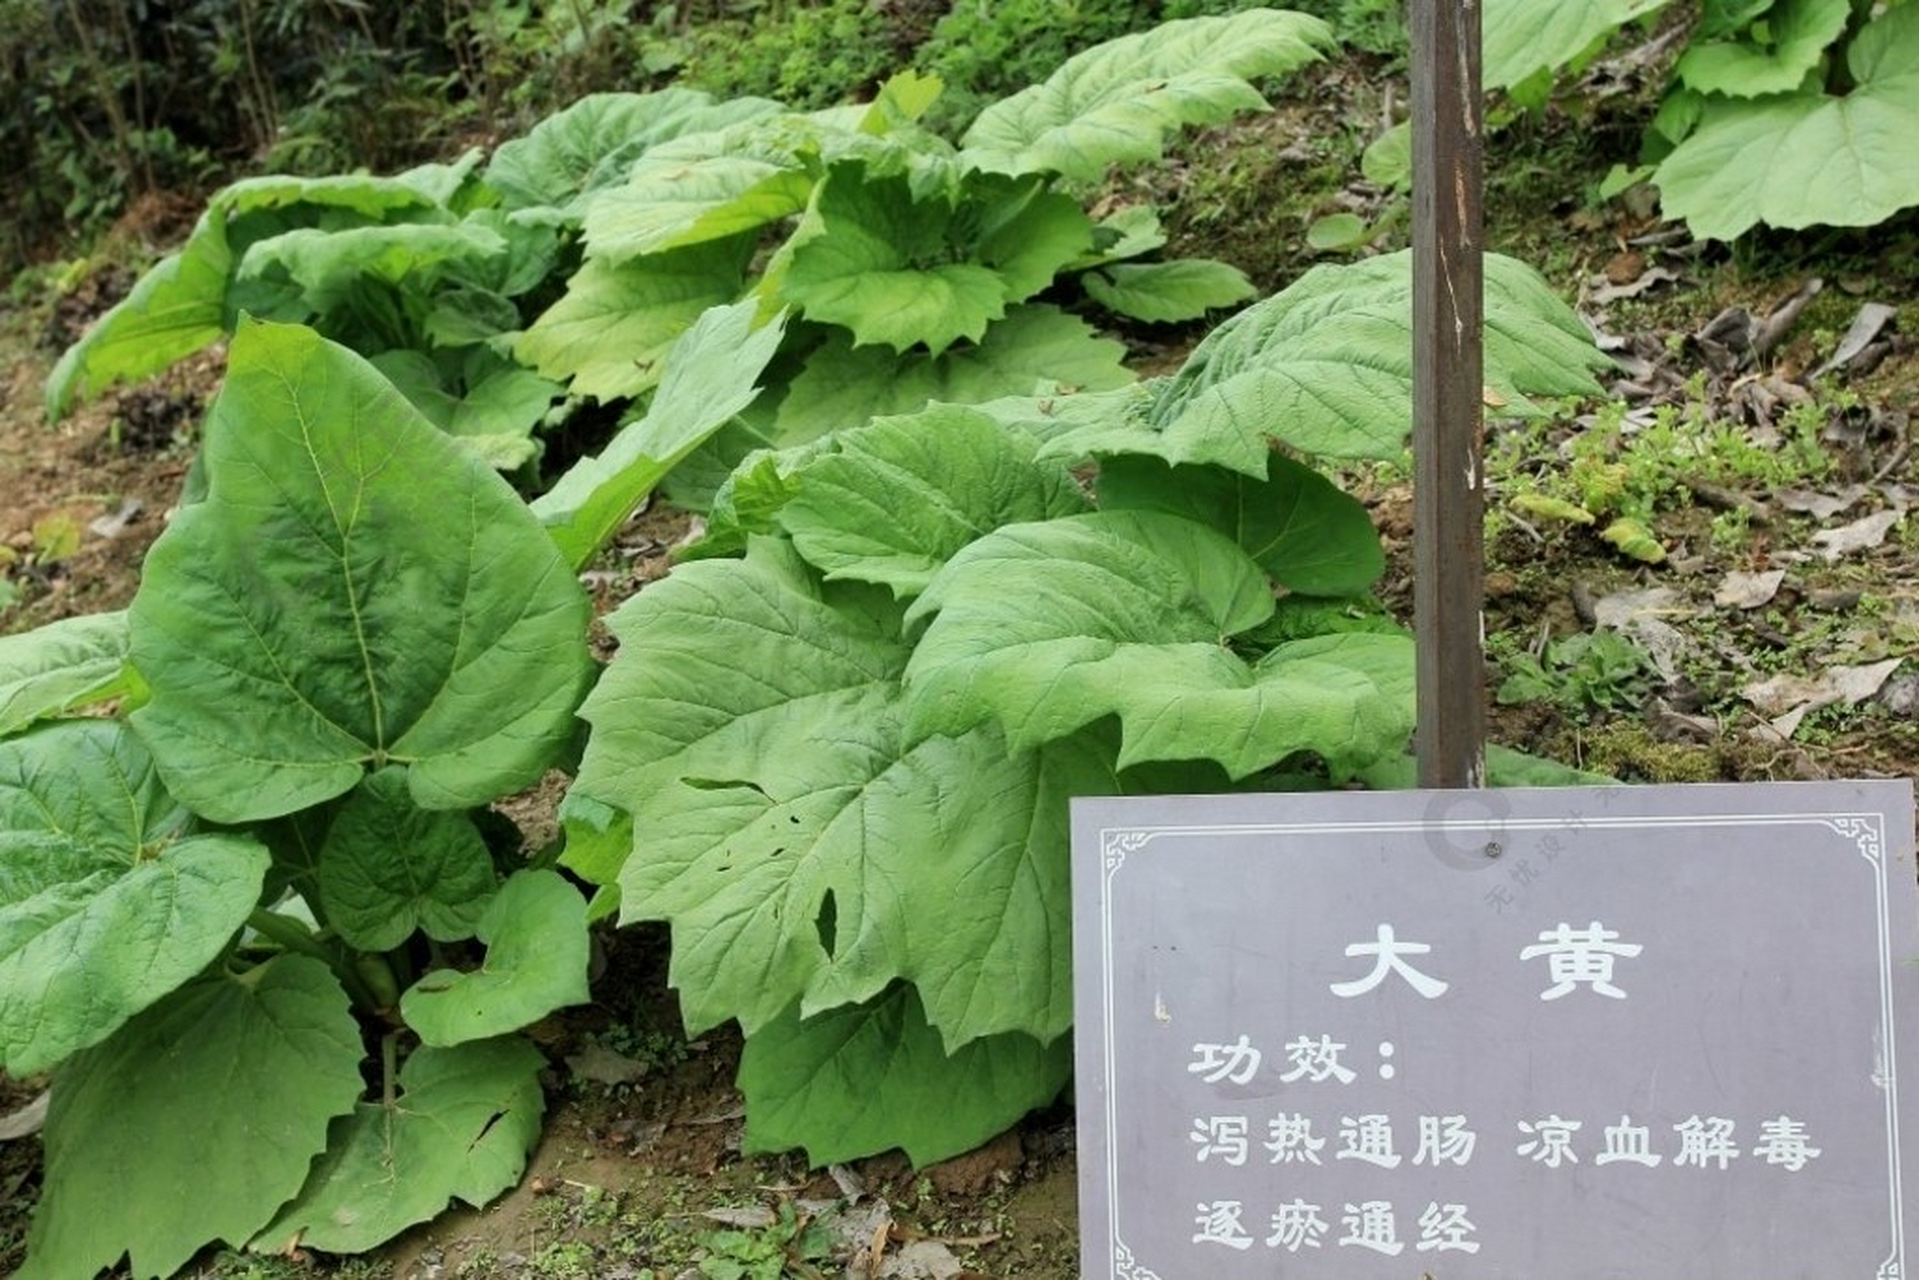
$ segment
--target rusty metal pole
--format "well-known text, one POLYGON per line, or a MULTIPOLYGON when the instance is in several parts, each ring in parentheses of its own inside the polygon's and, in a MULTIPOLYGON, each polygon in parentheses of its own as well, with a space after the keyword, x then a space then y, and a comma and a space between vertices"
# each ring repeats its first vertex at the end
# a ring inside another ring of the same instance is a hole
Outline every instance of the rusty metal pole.
POLYGON ((1413 211, 1414 469, 1414 586, 1418 778, 1421 787, 1476 787, 1484 776, 1483 576, 1483 261, 1480 0, 1411 0, 1413 211))

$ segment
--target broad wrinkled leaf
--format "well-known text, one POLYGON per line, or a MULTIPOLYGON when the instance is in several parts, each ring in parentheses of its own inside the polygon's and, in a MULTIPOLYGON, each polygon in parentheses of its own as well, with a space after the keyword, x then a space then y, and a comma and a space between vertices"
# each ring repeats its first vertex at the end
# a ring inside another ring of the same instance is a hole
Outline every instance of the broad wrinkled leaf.
POLYGON ((325 1154, 316 1162, 301 1194, 251 1244, 256 1250, 282 1253, 299 1246, 340 1254, 364 1252, 441 1213, 456 1199, 478 1208, 518 1182, 540 1133, 544 1101, 538 1075, 545 1061, 531 1043, 507 1037, 445 1048, 419 1047, 400 1068, 393 1102, 366 1101, 332 1124, 325 1154))
POLYGON ((1159 510, 1210 525, 1234 540, 1267 574, 1292 591, 1325 596, 1365 593, 1385 570, 1384 553, 1365 507, 1315 470, 1278 453, 1271 457, 1269 478, 1258 480, 1216 468, 1170 467, 1156 459, 1118 457, 1101 464, 1098 490, 1101 509, 1159 510))
POLYGON ((1866 25, 1850 44, 1847 59, 1856 87, 1842 98, 1815 91, 1749 100, 1709 102, 1696 129, 1661 163, 1654 175, 1666 217, 1685 220, 1694 235, 1730 241, 1758 223, 1787 228, 1872 225, 1919 202, 1919 166, 1912 162, 1913 139, 1919 136, 1919 5, 1897 5, 1866 25))
POLYGON ((1241 549, 1208 527, 1162 512, 1104 511, 1094 514, 1003 528, 974 542, 948 563, 909 610, 909 620, 932 617, 908 664, 906 683, 916 728, 953 733, 989 720, 1000 725, 1016 750, 1057 739, 1110 714, 1121 722, 1120 766, 1151 760, 1215 760, 1234 777, 1245 776, 1300 751, 1315 751, 1340 771, 1402 746, 1411 725, 1412 649, 1404 637, 1358 634, 1322 637, 1283 645, 1252 666, 1224 646, 1229 637, 1262 623, 1274 610, 1264 576, 1241 549))
POLYGON ((447 264, 479 264, 506 255, 509 245, 504 237, 479 222, 413 222, 342 229, 300 228, 255 242, 245 253, 238 269, 242 276, 261 276, 273 270, 283 271, 299 290, 301 304, 308 315, 321 315, 346 300, 349 291, 365 277, 395 284, 412 276, 430 279, 447 264))
POLYGON ((1012 308, 975 346, 953 349, 936 356, 920 353, 897 356, 883 349, 854 347, 845 337, 833 338, 813 353, 794 380, 778 412, 776 431, 782 444, 802 443, 833 431, 859 426, 877 417, 914 412, 930 403, 973 404, 1002 397, 1030 395, 1043 384, 1064 383, 1080 389, 1105 390, 1128 384, 1134 376, 1122 363, 1126 352, 1122 344, 1097 337, 1090 325, 1049 305, 1034 304, 1012 308))
POLYGON ((717 103, 705 93, 674 87, 651 93, 606 93, 589 95, 537 125, 523 137, 501 144, 485 172, 486 182, 501 194, 507 209, 568 208, 582 195, 625 182, 630 167, 650 148, 682 135, 720 129, 743 120, 776 113, 784 108, 766 99, 744 98, 717 103))
POLYGON ((1045 81, 985 108, 963 137, 961 159, 980 169, 1013 174, 1056 172, 1070 179, 1097 183, 1110 164, 1152 160, 1160 154, 1167 134, 1185 125, 1219 123, 1240 112, 1261 109, 1267 104, 1248 81, 1255 77, 1281 75, 1319 57, 1332 43, 1332 32, 1322 21, 1300 13, 1257 9, 1233 15, 1180 20, 1104 43, 1071 58, 1045 81))
POLYGON ((462 394, 445 386, 437 363, 421 351, 398 348, 372 357, 370 361, 432 424, 455 438, 497 470, 512 470, 537 456, 540 445, 531 437, 565 389, 534 372, 502 362, 492 371, 484 374, 462 394))
POLYGON ((1166 235, 1158 214, 1148 205, 1133 205, 1119 208, 1095 224, 1094 250, 1069 264, 1069 269, 1080 270, 1138 257, 1164 246, 1166 235))
POLYGON ((1118 759, 1123 768, 1145 761, 1214 760, 1234 779, 1246 778, 1301 752, 1320 756, 1336 780, 1347 778, 1382 755, 1404 749, 1414 727, 1414 647, 1405 634, 1349 632, 1287 642, 1276 646, 1248 669, 1219 673, 1186 670, 1170 672, 1118 759))
POLYGON ((133 1016, 201 972, 230 942, 257 901, 269 859, 266 850, 250 839, 229 835, 181 836, 190 816, 161 787, 149 754, 122 724, 107 719, 55 723, 0 744, 0 1070, 24 1079, 100 1042, 133 1016))
POLYGON ((642 418, 622 428, 600 455, 578 462, 531 506, 571 564, 578 568, 611 538, 635 507, 681 459, 754 401, 759 393, 757 382, 784 335, 784 319, 753 328, 757 305, 751 300, 707 311, 671 348, 663 381, 642 418))
POLYGON ((60 620, 26 632, 0 638, 0 736, 10 735, 40 720, 130 691, 131 682, 124 672, 127 647, 127 619, 124 610, 60 620))
POLYGON ((346 943, 362 951, 387 951, 402 944, 417 928, 438 941, 449 942, 472 936, 494 892, 495 875, 491 854, 466 812, 422 810, 411 802, 403 769, 389 768, 368 776, 350 795, 329 826, 318 857, 317 882, 328 920, 346 943))
MULTIPOLYGON (((1255 477, 1264 476, 1273 441, 1329 457, 1397 457, 1410 430, 1412 361, 1410 253, 1402 252, 1352 264, 1315 267, 1281 293, 1245 309, 1210 332, 1176 376, 1160 384, 1155 401, 1143 416, 1105 420, 1062 433, 1048 448, 1061 455, 1150 453, 1173 463, 1212 463, 1255 477)), ((1606 364, 1582 323, 1531 268, 1511 259, 1489 254, 1485 262, 1485 380, 1508 416, 1529 413, 1528 395, 1588 394, 1597 389, 1589 370, 1606 364)))
POLYGON ((935 407, 912 416, 890 419, 834 436, 835 447, 792 472, 793 494, 778 516, 799 551, 829 579, 845 578, 887 585, 901 598, 917 594, 944 562, 979 535, 1003 525, 1075 513, 1086 508, 1073 477, 1062 464, 1038 464, 1034 440, 1002 427, 985 415, 960 407, 935 407))
POLYGON ((1210 310, 1232 306, 1253 297, 1257 291, 1242 272, 1228 264, 1202 259, 1182 259, 1152 264, 1119 263, 1084 275, 1080 281, 1093 301, 1118 314, 1153 323, 1186 321, 1200 318, 1210 310))
POLYGON ((572 393, 609 400, 639 395, 660 383, 662 361, 674 341, 710 307, 731 303, 741 294, 751 241, 739 238, 701 243, 615 265, 589 258, 569 282, 566 294, 536 320, 515 344, 515 356, 552 379, 569 380, 572 393))
POLYGON ((225 217, 211 209, 200 220, 185 245, 144 274, 125 298, 94 323, 80 340, 63 352, 47 382, 47 407, 49 419, 57 423, 79 402, 114 384, 146 377, 218 340, 225 332, 227 286, 236 261, 227 240, 225 217))
POLYGON ((450 174, 445 166, 427 166, 389 177, 361 173, 313 177, 279 174, 258 176, 234 182, 217 193, 210 202, 210 213, 224 213, 232 220, 263 211, 303 208, 310 212, 328 211, 378 223, 419 212, 441 208, 448 192, 444 179, 450 174))
POLYGON ((435 970, 423 976, 401 997, 401 1012, 407 1023, 427 1045, 451 1046, 519 1030, 560 1007, 586 1002, 588 953, 584 899, 558 872, 521 869, 501 887, 477 925, 477 937, 488 946, 485 963, 476 971, 435 970))
POLYGON ((915 201, 904 178, 869 176, 860 165, 834 168, 814 197, 818 230, 796 244, 780 290, 809 320, 838 324, 852 330, 856 345, 885 344, 900 352, 923 343, 935 356, 960 339, 977 341, 1005 311, 1009 291, 1005 280, 990 268, 955 252, 949 232, 955 211, 943 200, 915 201))
POLYGON ((946 564, 909 611, 909 622, 937 615, 916 647, 907 671, 918 723, 932 731, 958 732, 997 715, 1016 749, 1064 737, 1114 710, 1113 697, 1153 697, 1152 690, 1131 687, 1148 666, 1176 667, 1239 663, 1221 647, 1228 637, 1258 624, 1272 612, 1271 593, 1257 565, 1226 537, 1194 521, 1155 512, 1113 511, 1003 527, 970 544, 946 564))
POLYGON ((1849 0, 1782 0, 1766 15, 1770 38, 1764 46, 1749 39, 1691 42, 1674 69, 1675 77, 1696 91, 1746 98, 1794 91, 1820 63, 1828 47, 1845 31, 1850 13, 1849 0))
POLYGON ((623 919, 668 918, 676 934, 671 976, 694 1031, 734 1016, 753 1033, 797 1003, 810 1012, 873 996, 896 978, 916 983, 949 1046, 1010 1029, 1056 1038, 1071 1019, 1066 798, 1117 791, 1109 745, 1077 738, 1039 753, 1009 753, 997 731, 919 738, 907 734, 898 683, 907 656, 895 606, 869 589, 822 589, 787 544, 759 540, 744 560, 687 564, 628 603, 611 621, 623 648, 581 713, 595 726, 575 790, 634 812, 636 844, 621 873, 623 919))
POLYGON ((571 714, 591 670, 583 639, 590 606, 563 561, 518 497, 497 475, 427 423, 365 361, 301 328, 252 323, 233 340, 226 384, 208 419, 203 457, 211 487, 205 500, 182 508, 152 550, 130 614, 133 662, 151 683, 151 699, 132 719, 159 757, 170 789, 197 812, 229 823, 276 816, 346 792, 371 768, 401 763, 416 802, 439 809, 482 804, 535 780, 572 733, 571 714))
POLYGON ((969 174, 959 193, 961 216, 969 222, 979 218, 980 226, 965 226, 968 249, 1002 278, 1004 300, 1010 304, 1025 301, 1050 286, 1061 271, 1092 248, 1095 238, 1095 226, 1073 198, 1048 189, 1047 181, 1039 178, 1013 178, 988 174, 969 174))
POLYGON ((669 156, 650 157, 636 168, 628 184, 600 193, 587 207, 584 227, 589 253, 612 263, 753 230, 806 209, 814 179, 797 160, 780 163, 750 155, 718 154, 686 161, 669 156))
POLYGON ((237 978, 215 977, 190 984, 129 1023, 107 1042, 74 1060, 57 1079, 45 1136, 46 1184, 57 1191, 42 1200, 28 1237, 29 1259, 20 1280, 57 1280, 94 1275, 129 1254, 135 1280, 171 1276, 209 1243, 244 1244, 298 1191, 326 1141, 330 1121, 351 1111, 362 1090, 360 1033, 340 985, 322 962, 288 954, 237 978))
POLYGON ((324 221, 342 227, 387 221, 416 214, 444 217, 434 196, 439 186, 427 174, 417 171, 395 177, 347 175, 314 178, 274 175, 243 179, 217 192, 183 248, 154 267, 61 358, 48 382, 48 414, 57 422, 77 399, 93 395, 111 384, 149 376, 220 339, 236 323, 238 312, 232 290, 240 254, 261 237, 324 221))
POLYGON ((937 1032, 927 1025, 918 996, 910 986, 897 985, 869 1003, 832 1009, 803 1020, 792 1010, 747 1038, 738 1081, 748 1103, 744 1150, 751 1153, 803 1148, 814 1168, 901 1147, 916 1168, 977 1147, 1059 1095, 1071 1071, 1070 1041, 1063 1037, 1046 1044, 1017 1033, 977 1039, 948 1055, 937 1032))
POLYGON ((1627 22, 1663 8, 1671 0, 1486 0, 1482 18, 1483 76, 1487 88, 1511 88, 1543 72, 1552 72, 1575 60, 1627 22))

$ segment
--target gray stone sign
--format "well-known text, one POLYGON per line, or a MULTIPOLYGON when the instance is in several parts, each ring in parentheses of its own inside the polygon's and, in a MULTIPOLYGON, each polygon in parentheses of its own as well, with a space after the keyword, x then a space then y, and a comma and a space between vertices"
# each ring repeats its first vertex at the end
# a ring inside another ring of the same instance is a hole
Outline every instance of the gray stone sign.
POLYGON ((1904 1277, 1919 1237, 1918 1115, 1900 1098, 1900 1063, 1919 1064, 1919 903, 1909 782, 1100 799, 1073 804, 1079 1139, 1083 1275, 1098 1280, 1214 1280, 1275 1276, 1483 1280, 1829 1280, 1904 1277))

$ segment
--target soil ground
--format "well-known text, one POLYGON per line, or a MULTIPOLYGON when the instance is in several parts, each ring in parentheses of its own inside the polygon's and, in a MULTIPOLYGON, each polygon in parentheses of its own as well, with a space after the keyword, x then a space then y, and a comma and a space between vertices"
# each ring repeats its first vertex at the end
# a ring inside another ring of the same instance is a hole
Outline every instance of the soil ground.
MULTIPOLYGON (((1919 775, 1919 488, 1911 421, 1919 405, 1919 219, 1910 214, 1872 231, 1760 236, 1734 250, 1697 244, 1631 200, 1601 205, 1586 195, 1634 135, 1603 109, 1596 117, 1516 122, 1494 138, 1490 169, 1493 244, 1539 266, 1623 362, 1606 405, 1570 406, 1545 427, 1499 426, 1493 437, 1488 583, 1489 685, 1515 697, 1514 674, 1537 671, 1532 698, 1495 707, 1493 739, 1635 781, 1919 775), (1636 561, 1583 525, 1545 518, 1528 496, 1605 498, 1608 487, 1647 490, 1661 563, 1636 561), (1620 632, 1655 656, 1614 661, 1567 640, 1620 632), (1839 360, 1869 303, 1891 310, 1850 359, 1839 360)), ((794 1158, 742 1158, 733 1035, 685 1040, 665 977, 665 935, 643 928, 604 935, 596 1004, 540 1028, 549 1057, 549 1127, 521 1187, 484 1209, 455 1211, 366 1260, 207 1258, 201 1276, 469 1277, 925 1276, 1066 1277, 1078 1274, 1070 1110, 1047 1112, 970 1156, 917 1172, 896 1155, 815 1171, 794 1158)), ((1 633, 126 604, 190 464, 199 414, 218 383, 218 353, 190 361, 154 384, 111 392, 54 430, 43 425, 40 387, 55 355, 131 281, 127 269, 97 267, 64 292, 47 287, 0 316, 0 535, 1 633)), ((1244 262, 1272 289, 1310 265, 1301 234, 1312 217, 1337 210, 1390 218, 1396 197, 1357 178, 1356 153, 1405 93, 1364 65, 1332 65, 1268 119, 1205 135, 1125 188, 1176 208, 1177 248, 1244 262)), ((1348 477, 1368 499, 1392 559, 1382 595, 1401 617, 1409 615, 1410 496, 1403 469, 1384 466, 1348 477)), ((37 1138, 0 1141, 0 1271, 13 1261, 38 1187, 37 1138)), ((609 603, 663 571, 678 517, 655 511, 633 533, 634 567, 595 580, 609 603)), ((1134 335, 1143 368, 1168 368, 1194 335, 1134 335)), ((138 264, 149 229, 132 226, 103 255, 138 264)), ((35 1097, 32 1086, 0 1083, 0 1120, 35 1097)), ((538 825, 538 798, 517 807, 524 826, 538 825)))

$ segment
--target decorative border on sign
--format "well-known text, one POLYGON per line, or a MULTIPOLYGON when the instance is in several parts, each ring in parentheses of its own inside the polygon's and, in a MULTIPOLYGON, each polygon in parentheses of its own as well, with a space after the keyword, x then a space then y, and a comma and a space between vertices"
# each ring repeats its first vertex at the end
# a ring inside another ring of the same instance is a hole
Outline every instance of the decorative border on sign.
POLYGON ((1379 834, 1559 830, 1574 828, 1728 827, 1820 825, 1851 841, 1873 870, 1880 981, 1879 1059, 1875 1074, 1884 1096, 1888 1151, 1890 1252, 1875 1274, 1875 1280, 1905 1280, 1905 1237, 1902 1213, 1902 1174, 1897 1099, 1896 1046, 1892 992, 1891 932, 1884 813, 1837 813, 1716 814, 1652 817, 1521 818, 1510 816, 1451 820, 1229 824, 1102 828, 1099 832, 1102 874, 1099 893, 1101 974, 1102 1058, 1105 1086, 1107 1217, 1111 1251, 1110 1280, 1160 1280, 1157 1274, 1139 1263, 1120 1236, 1118 1155, 1113 1136, 1118 1132, 1114 986, 1113 881, 1130 858, 1155 840, 1167 836, 1379 834))

